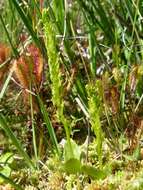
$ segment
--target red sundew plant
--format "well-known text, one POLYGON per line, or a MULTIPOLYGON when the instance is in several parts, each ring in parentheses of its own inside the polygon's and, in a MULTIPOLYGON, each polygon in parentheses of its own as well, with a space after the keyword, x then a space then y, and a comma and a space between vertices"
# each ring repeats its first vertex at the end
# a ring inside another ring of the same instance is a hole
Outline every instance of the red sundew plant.
POLYGON ((7 64, 4 64, 4 63, 8 58, 10 54, 10 48, 7 46, 3 44, 0 44, 0 85, 2 85, 3 80, 5 72, 6 73, 8 65, 7 67, 7 64))
POLYGON ((14 74, 16 78, 19 82, 21 86, 24 90, 23 93, 25 102, 27 102, 29 94, 27 91, 27 90, 31 90, 30 91, 34 89, 36 92, 37 90, 39 91, 42 80, 43 64, 43 59, 39 49, 33 44, 31 44, 26 47, 25 51, 18 59, 14 61, 14 74))

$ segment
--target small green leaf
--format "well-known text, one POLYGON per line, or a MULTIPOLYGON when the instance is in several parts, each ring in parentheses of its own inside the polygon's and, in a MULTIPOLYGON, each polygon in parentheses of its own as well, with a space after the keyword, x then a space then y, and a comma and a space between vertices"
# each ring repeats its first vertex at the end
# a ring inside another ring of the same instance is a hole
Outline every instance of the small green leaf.
POLYGON ((73 158, 64 163, 63 168, 64 166, 64 171, 66 171, 66 172, 71 174, 75 174, 81 171, 81 164, 80 160, 73 158))
POLYGON ((9 152, 6 153, 1 155, 0 158, 0 163, 1 163, 4 162, 2 163, 8 162, 9 164, 13 162, 14 158, 13 157, 13 153, 9 152))
POLYGON ((140 154, 141 150, 139 145, 134 151, 133 154, 133 159, 135 160, 139 160, 140 158, 140 154))
POLYGON ((66 173, 74 174, 80 172, 81 172, 81 161, 80 163, 81 150, 80 146, 77 145, 76 142, 71 139, 70 140, 70 145, 68 141, 65 143, 64 150, 64 163, 63 168, 64 166, 64 171, 68 172, 66 173))
POLYGON ((88 175, 94 179, 100 180, 98 179, 103 179, 107 176, 107 172, 103 170, 102 171, 98 169, 95 168, 95 167, 87 165, 83 165, 81 168, 81 171, 88 175))
POLYGON ((64 151, 64 161, 66 162, 72 159, 73 158, 79 160, 80 160, 81 150, 80 146, 77 145, 76 142, 71 139, 70 141, 70 145, 67 140, 66 144, 65 142, 64 151))
MULTIPOLYGON (((0 172, 7 177, 9 177, 11 173, 11 168, 8 166, 6 166, 2 169, 0 169, 0 172)), ((0 177, 0 183, 1 185, 4 181, 4 179, 0 177)))
MULTIPOLYGON (((10 164, 13 162, 14 158, 13 159, 13 154, 8 152, 9 153, 4 153, 6 154, 1 155, 0 160, 0 166, 1 164, 0 173, 1 173, 7 177, 9 177, 11 173, 11 169, 9 165, 10 164)), ((0 177, 0 183, 1 185, 4 181, 4 179, 0 177)))

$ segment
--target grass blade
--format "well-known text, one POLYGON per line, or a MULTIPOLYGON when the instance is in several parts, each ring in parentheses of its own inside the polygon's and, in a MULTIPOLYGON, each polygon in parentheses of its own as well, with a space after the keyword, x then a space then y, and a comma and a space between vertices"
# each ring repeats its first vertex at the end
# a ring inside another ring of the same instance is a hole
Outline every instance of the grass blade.
POLYGON ((31 116, 32 130, 33 145, 33 147, 35 156, 36 164, 38 160, 37 148, 36 139, 36 133, 34 119, 34 112, 33 107, 32 96, 30 93, 30 102, 31 112, 31 116))
POLYGON ((0 172, 0 177, 6 182, 8 183, 16 189, 14 190, 23 190, 23 188, 22 188, 11 180, 11 179, 7 177, 1 173, 0 172))
POLYGON ((14 134, 13 132, 8 125, 5 118, 1 113, 0 116, 0 125, 3 129, 7 135, 11 140, 13 144, 14 144, 18 151, 21 156, 23 157, 27 164, 31 169, 35 169, 35 167, 33 163, 28 155, 24 150, 20 142, 14 134))
POLYGON ((13 69, 10 70, 12 71, 10 71, 8 76, 6 80, 0 93, 0 102, 3 97, 9 83, 11 79, 13 73, 13 69))
POLYGON ((6 34, 9 42, 14 53, 17 58, 19 54, 17 50, 14 46, 11 39, 8 31, 4 22, 2 15, 0 13, 0 20, 2 24, 6 34))
POLYGON ((12 2, 14 5, 22 20, 24 24, 28 30, 30 34, 33 39, 33 40, 35 43, 40 49, 42 53, 44 52, 45 54, 45 49, 46 51, 44 43, 42 43, 42 41, 38 38, 37 33, 37 31, 34 31, 32 25, 31 18, 30 18, 27 16, 26 15, 24 11, 16 0, 12 0, 12 2))
POLYGON ((53 128, 50 120, 46 109, 40 97, 38 96, 37 95, 38 99, 38 100, 41 112, 43 116, 44 121, 48 130, 50 137, 54 146, 55 146, 57 154, 60 155, 60 150, 59 149, 57 140, 56 135, 53 128))

